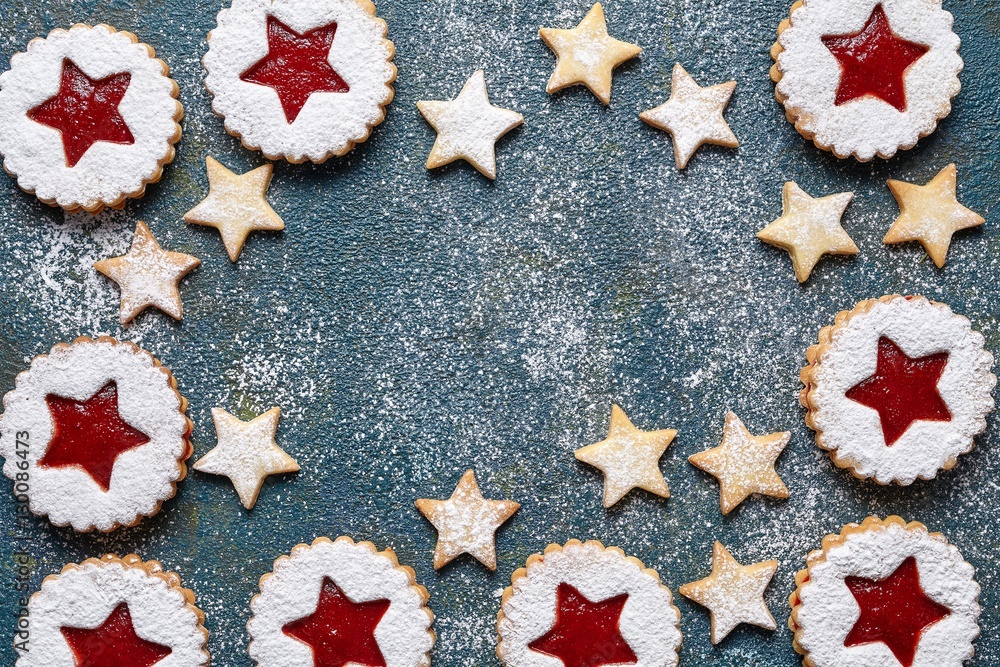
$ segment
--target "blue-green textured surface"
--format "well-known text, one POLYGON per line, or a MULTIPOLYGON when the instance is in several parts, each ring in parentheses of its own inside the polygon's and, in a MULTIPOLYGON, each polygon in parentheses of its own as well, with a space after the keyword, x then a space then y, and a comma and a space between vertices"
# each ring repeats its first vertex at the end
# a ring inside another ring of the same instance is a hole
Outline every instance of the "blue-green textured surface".
MULTIPOLYGON (((1000 6, 996 1, 950 2, 966 65, 953 113, 913 151, 869 164, 838 160, 806 143, 785 120, 767 76, 775 27, 789 10, 785 0, 610 0, 605 6, 612 35, 644 46, 642 57, 617 71, 610 108, 579 87, 549 97, 543 90, 555 59, 537 37, 538 26, 572 27, 590 7, 586 0, 495 0, 488 2, 397 0, 377 7, 397 48, 397 93, 384 123, 353 153, 320 166, 277 163, 269 198, 288 226, 283 233, 254 235, 237 265, 229 263, 215 230, 184 225, 180 217, 206 194, 205 155, 241 172, 263 161, 226 134, 202 85, 201 56, 223 0, 61 0, 49 2, 0 1, 0 58, 4 62, 34 37, 75 22, 108 23, 151 44, 172 68, 187 115, 177 158, 143 199, 96 221, 48 208, 0 176, 0 389, 6 391, 31 358, 60 341, 102 332, 137 341, 169 365, 189 401, 197 456, 215 445, 209 410, 218 405, 246 418, 277 404, 283 409, 278 442, 301 463, 301 473, 269 479, 254 510, 244 511, 227 479, 192 472, 157 516, 109 535, 79 535, 38 518, 19 530, 8 479, 0 496, 0 636, 13 637, 17 597, 14 549, 31 553, 30 590, 65 564, 109 552, 137 552, 179 572, 207 614, 213 665, 248 666, 245 626, 259 577, 296 543, 345 534, 393 548, 429 590, 439 638, 432 657, 439 666, 494 665, 494 625, 501 590, 529 554, 570 538, 600 539, 644 560, 671 589, 708 574, 712 541, 720 538, 743 563, 774 557, 781 565, 766 597, 780 626, 774 633, 743 626, 715 648, 709 642, 708 613, 681 597, 684 665, 790 666, 798 664, 785 623, 794 573, 823 535, 870 514, 897 513, 946 533, 977 568, 984 609, 974 665, 1000 664, 996 509, 1000 503, 1000 455, 994 417, 976 449, 934 480, 890 489, 855 480, 815 447, 796 401, 798 371, 819 328, 860 299, 898 291, 947 301, 985 334, 990 351, 999 352, 997 184, 1000 6), (493 102, 523 112, 526 123, 499 142, 499 179, 491 184, 463 163, 429 173, 422 166, 435 136, 416 111, 417 99, 451 99, 476 68, 484 68, 493 102), (94 273, 91 263, 126 250, 136 219, 146 220, 165 247, 199 256, 203 264, 181 284, 186 316, 180 324, 150 311, 124 331, 117 323, 117 288, 94 273), (492 574, 466 556, 437 573, 430 566, 435 533, 412 506, 417 497, 446 497, 465 468, 475 467, 486 496, 520 500, 522 510, 498 533, 498 569, 492 574), (724 519, 718 509, 718 485, 684 459, 718 442, 726 409, 735 410, 753 432, 791 430, 793 440, 777 466, 792 492, 788 501, 752 498, 724 519), (673 495, 667 501, 636 491, 609 512, 601 507, 601 476, 573 459, 572 450, 605 436, 611 401, 620 403, 640 428, 677 428, 681 433, 661 461, 673 495), (843 223, 862 250, 857 258, 825 258, 804 287, 795 283, 787 254, 758 242, 753 234, 780 213, 780 188, 793 179, 813 195, 855 191, 843 223), (961 201, 987 218, 986 226, 957 235, 945 270, 937 270, 917 245, 886 247, 880 241, 898 210, 884 182, 889 177, 923 183, 951 161, 958 163, 961 201), (739 81, 727 117, 742 146, 702 149, 681 174, 674 167, 669 137, 639 122, 637 113, 665 101, 675 60, 703 84, 739 81)), ((0 664, 13 664, 11 641, 0 641, 0 664)))

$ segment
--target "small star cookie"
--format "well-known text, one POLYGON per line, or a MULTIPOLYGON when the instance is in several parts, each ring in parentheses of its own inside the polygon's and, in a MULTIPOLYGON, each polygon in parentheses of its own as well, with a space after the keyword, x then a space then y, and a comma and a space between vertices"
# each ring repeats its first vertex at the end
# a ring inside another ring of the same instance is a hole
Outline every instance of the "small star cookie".
POLYGON ((523 116, 516 112, 491 105, 485 86, 484 71, 478 70, 472 75, 456 98, 451 101, 418 101, 417 105, 420 112, 438 134, 426 163, 426 169, 434 169, 460 159, 465 160, 490 180, 496 178, 495 142, 508 132, 523 123, 523 116))
POLYGON ((943 267, 953 234, 957 231, 978 226, 985 222, 983 217, 960 204, 957 199, 957 169, 955 164, 950 164, 943 169, 928 183, 922 186, 891 179, 886 181, 900 208, 900 213, 883 240, 886 245, 918 240, 939 269, 943 267))
POLYGON ((684 169, 697 149, 706 143, 734 148, 738 147, 738 141, 722 115, 737 84, 732 81, 704 88, 700 87, 678 62, 673 69, 671 96, 664 104, 640 113, 640 119, 656 128, 669 132, 673 137, 677 169, 684 169))
POLYGON ((636 428, 618 405, 612 405, 611 419, 608 437, 600 442, 575 450, 575 458, 601 470, 605 476, 604 508, 611 507, 634 488, 641 488, 664 498, 669 498, 669 488, 659 468, 659 459, 678 433, 675 429, 669 429, 646 432, 636 428))
POLYGON ((491 570, 496 570, 495 531, 520 509, 517 502, 484 499, 478 486, 474 470, 465 471, 449 500, 419 499, 415 501, 416 507, 434 526, 438 533, 433 563, 435 569, 439 569, 463 553, 468 553, 491 570))
POLYGON ((180 280, 200 264, 200 259, 183 253, 164 251, 154 237, 146 224, 138 221, 130 250, 126 255, 98 261, 94 265, 95 269, 118 284, 121 292, 120 319, 122 325, 129 324, 141 311, 150 306, 156 307, 177 320, 182 319, 182 305, 178 288, 180 280))
POLYGON ((853 193, 849 192, 813 198, 793 182, 785 182, 782 195, 783 215, 757 233, 757 237, 764 242, 786 250, 790 254, 797 280, 801 283, 806 281, 823 254, 853 255, 860 251, 841 225, 841 218, 847 206, 853 198, 853 193))
POLYGON ((281 408, 275 407, 248 422, 244 422, 221 408, 215 408, 211 410, 219 444, 193 465, 194 469, 206 473, 226 476, 230 478, 244 507, 249 510, 254 506, 265 478, 270 475, 295 472, 300 469, 296 461, 275 444, 275 435, 281 408))
POLYGON ((776 623, 763 599, 763 595, 777 568, 778 561, 770 560, 746 566, 740 565, 720 542, 716 541, 713 548, 713 558, 712 573, 704 579, 680 586, 677 592, 711 610, 711 642, 718 645, 738 624, 745 623, 771 630, 777 629, 776 623))
POLYGON ((727 412, 722 441, 719 446, 690 456, 688 462, 717 478, 720 486, 720 502, 722 514, 728 514, 753 492, 778 498, 789 498, 789 491, 774 469, 775 462, 787 445, 791 436, 790 432, 781 432, 760 436, 753 436, 733 412, 727 412))
POLYGON ((546 92, 551 93, 573 85, 581 84, 585 86, 606 105, 610 103, 613 70, 623 63, 639 55, 642 50, 639 46, 612 38, 608 33, 603 8, 600 3, 595 3, 581 22, 574 29, 539 28, 539 35, 542 41, 557 54, 557 65, 546 86, 546 92))
POLYGON ((230 259, 235 262, 239 257, 249 232, 260 230, 279 231, 284 229, 283 221, 265 199, 274 167, 269 163, 244 174, 235 174, 209 155, 206 159, 210 191, 205 199, 184 215, 184 220, 190 223, 212 227, 218 230, 230 259))

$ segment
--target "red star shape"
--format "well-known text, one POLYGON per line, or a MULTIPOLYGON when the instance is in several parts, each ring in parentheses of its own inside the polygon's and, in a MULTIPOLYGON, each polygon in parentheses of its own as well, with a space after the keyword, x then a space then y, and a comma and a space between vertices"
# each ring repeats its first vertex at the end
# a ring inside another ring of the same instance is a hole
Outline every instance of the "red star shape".
POLYGON ((74 167, 94 143, 101 141, 127 145, 134 144, 134 137, 119 111, 118 107, 130 84, 131 74, 127 72, 116 74, 97 80, 91 79, 69 59, 64 59, 59 92, 53 97, 28 111, 28 117, 32 120, 60 131, 68 167, 74 167))
POLYGON ((285 625, 282 629, 285 634, 305 643, 313 649, 314 667, 342 667, 348 663, 355 663, 372 667, 386 667, 385 661, 374 635, 375 629, 390 605, 390 600, 382 599, 357 603, 348 598, 329 577, 324 579, 315 613, 285 625))
POLYGON ((136 634, 127 603, 123 602, 116 607, 101 625, 93 629, 69 627, 60 627, 61 632, 74 654, 76 667, 151 667, 172 653, 172 648, 141 638, 136 634))
POLYGON ((591 602, 574 587, 562 582, 557 589, 557 610, 555 623, 549 631, 529 644, 530 649, 559 658, 566 667, 597 667, 601 665, 637 663, 638 659, 619 631, 619 619, 629 594, 619 595, 597 603, 591 602))
POLYGON ((53 421, 53 435, 46 452, 38 463, 43 466, 53 467, 76 466, 82 467, 106 493, 109 489, 113 468, 118 455, 147 443, 150 438, 124 421, 118 412, 118 394, 116 382, 110 381, 85 402, 50 394, 45 399, 53 421))
POLYGON ((853 34, 823 36, 822 41, 838 60, 842 71, 835 102, 838 106, 860 97, 871 95, 883 100, 901 112, 906 111, 904 76, 907 69, 928 51, 929 47, 901 39, 893 33, 881 4, 875 7, 861 31, 853 34))
POLYGON ((937 389, 938 382, 948 362, 948 352, 937 353, 914 359, 909 357, 888 337, 880 337, 878 344, 877 368, 874 375, 862 381, 847 391, 846 397, 878 412, 886 446, 893 446, 915 420, 950 421, 952 416, 937 389))
POLYGON ((268 17, 267 31, 269 54, 241 75, 241 80, 270 87, 276 91, 289 124, 293 123, 311 95, 318 92, 348 92, 349 86, 327 61, 337 27, 335 22, 300 35, 273 17, 268 17))
POLYGON ((950 610, 927 597, 921 589, 915 557, 909 557, 887 578, 879 581, 858 577, 846 577, 845 582, 860 607, 860 616, 845 640, 844 645, 848 647, 882 641, 889 648, 903 667, 911 667, 924 629, 949 615, 950 610))

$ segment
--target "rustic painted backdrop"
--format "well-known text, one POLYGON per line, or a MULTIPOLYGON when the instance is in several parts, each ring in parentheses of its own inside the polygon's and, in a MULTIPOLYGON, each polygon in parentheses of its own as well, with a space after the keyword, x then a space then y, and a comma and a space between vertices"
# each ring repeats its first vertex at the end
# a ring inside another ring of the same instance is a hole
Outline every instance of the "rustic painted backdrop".
MULTIPOLYGON (((640 58, 618 70, 608 109, 580 87, 549 96, 543 89, 556 59, 536 36, 539 26, 572 27, 589 8, 589 0, 400 0, 379 5, 397 49, 397 96, 371 139, 349 155, 318 166, 277 163, 269 198, 288 226, 283 233, 253 235, 237 265, 229 263, 215 230, 185 225, 180 217, 207 192, 206 155, 242 172, 263 162, 226 134, 202 85, 205 38, 225 0, 0 0, 0 62, 55 27, 104 22, 135 33, 171 65, 187 115, 177 158, 142 200, 97 219, 50 209, 0 175, 0 388, 5 392, 32 357, 81 334, 109 333, 144 345, 173 370, 190 405, 197 456, 215 445, 209 410, 218 405, 246 419, 276 404, 283 409, 278 442, 301 463, 301 473, 269 479, 254 510, 244 511, 227 479, 193 472, 156 517, 110 535, 79 535, 39 519, 18 530, 9 480, 0 492, 0 636, 13 637, 17 576, 13 551, 31 553, 30 590, 65 564, 109 552, 137 552, 179 572, 207 614, 213 665, 249 666, 245 626, 258 578, 297 543, 344 534, 393 548, 429 590, 439 638, 432 657, 438 666, 496 665, 494 624, 501 591, 513 570, 550 542, 590 538, 621 547, 659 571, 670 589, 708 574, 712 541, 719 538, 744 563, 775 557, 781 565, 766 598, 781 627, 775 633, 744 627, 713 648, 706 611, 678 596, 685 639, 681 664, 784 667, 798 664, 785 623, 794 573, 825 534, 868 515, 897 513, 946 533, 978 569, 984 610, 974 665, 1000 663, 1000 570, 996 524, 1000 493, 1000 439, 992 426, 954 470, 907 488, 881 488, 837 469, 814 444, 796 401, 799 368, 820 327, 858 300, 893 292, 918 293, 950 303, 986 335, 990 350, 1000 353, 998 201, 1000 2, 950 2, 966 65, 954 110, 933 136, 888 162, 841 161, 812 147, 786 122, 767 75, 776 25, 789 12, 785 0, 608 0, 610 33, 645 47, 640 58), (418 99, 451 99, 477 68, 483 68, 494 103, 523 112, 526 123, 499 142, 499 178, 492 184, 462 163, 430 173, 422 165, 435 137, 414 106, 418 99), (495 575, 465 557, 437 573, 430 566, 435 533, 412 506, 416 497, 446 497, 465 468, 475 467, 486 496, 517 499, 523 508, 497 535, 499 565, 495 575), (94 260, 124 253, 138 219, 148 222, 165 247, 199 256, 203 265, 183 282, 184 322, 149 311, 124 331, 117 322, 117 288, 91 268, 94 260), (686 456, 718 443, 726 410, 734 409, 754 432, 792 430, 792 442, 777 466, 792 492, 789 500, 752 499, 723 519, 716 482, 686 462, 686 456), (862 250, 858 257, 825 259, 804 287, 794 282, 787 254, 756 241, 754 233, 779 214, 783 181, 795 180, 810 193, 856 192, 843 223, 862 250), (666 501, 637 491, 610 511, 601 508, 601 475, 575 461, 571 451, 605 436, 612 401, 622 405, 641 429, 678 428, 680 434, 661 462, 673 495, 666 501), (937 270, 917 245, 885 247, 880 240, 897 212, 885 178, 925 182, 949 162, 958 163, 961 201, 988 218, 984 227, 957 235, 945 270, 937 270), (700 83, 739 82, 726 117, 742 143, 739 149, 705 148, 678 173, 668 136, 639 122, 638 113, 667 99, 673 62, 680 61, 700 83)), ((13 664, 11 641, 2 640, 0 664, 13 664)))

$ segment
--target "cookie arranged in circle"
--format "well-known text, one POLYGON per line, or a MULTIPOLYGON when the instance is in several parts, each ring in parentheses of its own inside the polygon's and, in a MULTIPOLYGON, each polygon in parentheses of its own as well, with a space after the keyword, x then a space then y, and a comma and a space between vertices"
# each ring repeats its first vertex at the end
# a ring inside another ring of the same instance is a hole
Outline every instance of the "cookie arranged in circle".
POLYGON ((44 202, 73 212, 83 210, 96 214, 106 207, 120 208, 128 198, 142 197, 148 184, 159 181, 164 165, 172 161, 181 133, 182 106, 178 101, 178 86, 169 76, 169 69, 149 45, 140 43, 135 35, 104 25, 90 26, 79 23, 68 30, 54 30, 46 37, 32 40, 25 51, 11 57, 11 69, 0 75, 0 148, 4 169, 17 180, 18 185, 44 202))
POLYGON ((794 649, 804 656, 804 663, 813 667, 867 667, 873 665, 901 665, 905 667, 959 667, 974 654, 973 641, 979 634, 979 587, 974 578, 975 570, 941 533, 930 533, 920 522, 905 523, 898 515, 885 518, 869 517, 861 524, 847 524, 838 535, 826 535, 821 549, 808 554, 807 568, 796 573, 797 588, 789 600, 792 610, 788 625, 794 634, 794 649))
POLYGON ((109 553, 103 557, 65 566, 60 573, 45 578, 39 591, 31 596, 28 606, 30 622, 30 649, 19 654, 17 667, 72 667, 105 665, 207 667, 210 658, 206 648, 208 633, 204 626, 205 614, 197 607, 193 592, 183 587, 177 574, 165 571, 157 561, 143 561, 134 553, 120 558, 109 553))
POLYGON ((986 428, 985 416, 995 407, 992 392, 997 380, 992 372, 993 356, 984 349, 984 337, 972 329, 970 322, 946 305, 918 296, 893 295, 858 303, 852 310, 839 312, 833 325, 821 329, 818 343, 807 351, 808 365, 800 372, 804 387, 799 398, 807 410, 806 424, 816 432, 816 444, 829 452, 836 466, 850 469, 859 479, 874 478, 880 485, 895 482, 906 486, 918 478, 929 479, 956 465, 957 457, 972 450, 975 437, 986 428))
POLYGON ((775 62, 771 70, 777 99, 784 105, 788 119, 804 137, 841 158, 852 156, 863 162, 877 156, 890 159, 898 150, 912 148, 919 139, 934 132, 938 122, 951 112, 951 100, 960 90, 959 74, 964 64, 958 53, 960 38, 952 31, 953 16, 942 8, 941 0, 801 0, 793 5, 789 17, 779 25, 778 40, 770 51, 775 62))
POLYGON ((76 531, 108 531, 137 523, 142 517, 156 514, 162 503, 176 493, 176 483, 186 477, 186 460, 191 454, 190 435, 192 426, 185 414, 187 402, 177 391, 174 376, 149 353, 130 343, 103 337, 96 339, 83 338, 54 346, 49 354, 36 357, 28 369, 17 376, 14 389, 3 397, 4 412, 0 426, 0 452, 5 460, 2 472, 14 482, 14 494, 36 514, 46 516, 57 526, 71 525, 76 531))
POLYGON ((428 598, 426 589, 416 584, 413 569, 399 564, 392 550, 379 551, 369 542, 356 542, 343 535, 334 541, 324 537, 317 538, 311 545, 299 544, 288 555, 277 558, 272 572, 260 579, 260 593, 251 600, 252 617, 246 626, 251 637, 249 653, 259 667, 305 667, 352 664, 375 666, 424 667, 430 664, 429 654, 436 637, 431 628, 433 615, 426 605, 428 598))
POLYGON ((245 147, 262 151, 267 158, 299 163, 307 160, 318 162, 348 153, 356 144, 365 141, 373 128, 383 120, 386 106, 392 101, 396 69, 392 62, 395 46, 386 38, 387 25, 375 15, 375 6, 368 0, 233 0, 232 5, 219 13, 217 27, 208 34, 209 49, 202 62, 207 72, 205 85, 213 96, 212 109, 223 118, 227 132, 241 139, 245 147))
POLYGON ((513 572, 510 586, 503 593, 497 625, 499 637, 497 655, 505 667, 550 667, 560 660, 565 666, 591 665, 594 654, 603 656, 601 664, 677 665, 682 636, 679 628, 680 614, 668 589, 660 583, 658 574, 618 548, 606 547, 599 542, 571 540, 564 545, 550 544, 543 553, 530 556, 525 567, 513 572))

